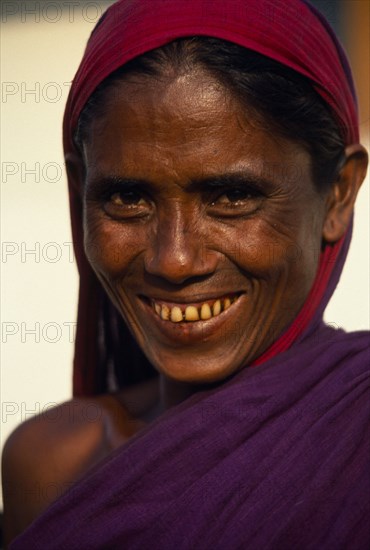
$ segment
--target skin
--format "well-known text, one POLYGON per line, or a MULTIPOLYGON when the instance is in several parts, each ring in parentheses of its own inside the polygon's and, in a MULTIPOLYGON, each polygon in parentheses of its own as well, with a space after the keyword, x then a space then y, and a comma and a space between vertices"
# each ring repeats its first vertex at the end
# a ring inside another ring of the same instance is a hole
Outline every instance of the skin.
POLYGON ((159 78, 150 86, 145 78, 133 77, 112 92, 103 117, 96 119, 91 126, 90 138, 84 147, 84 176, 83 180, 85 249, 91 265, 150 361, 164 378, 185 384, 207 384, 224 380, 263 353, 294 319, 303 304, 315 277, 330 197, 317 191, 312 180, 310 156, 301 146, 268 132, 215 80, 198 69, 189 74, 159 78), (187 305, 232 294, 241 296, 225 314, 205 322, 175 324, 163 321, 151 310, 150 301, 154 299, 162 303, 187 305))
POLYGON ((4 478, 10 487, 17 482, 18 492, 5 496, 8 540, 24 529, 57 495, 45 492, 24 500, 24 491, 29 491, 30 478, 24 473, 32 471, 32 482, 46 488, 51 481, 60 488, 59 493, 163 411, 200 389, 222 383, 265 351, 293 320, 303 304, 315 277, 322 241, 335 243, 344 233, 350 221, 357 192, 366 173, 367 155, 360 145, 346 148, 346 161, 337 179, 327 193, 319 193, 312 180, 310 156, 302 146, 272 134, 216 81, 199 68, 185 74, 168 74, 162 78, 132 76, 115 86, 106 99, 104 113, 92 122, 89 140, 84 143, 82 156, 72 155, 67 158, 69 176, 80 189, 84 206, 85 250, 91 265, 143 350, 159 374, 158 379, 114 396, 104 396, 90 401, 78 400, 79 422, 72 422, 68 412, 75 401, 62 405, 58 428, 43 416, 25 423, 10 438, 4 453, 4 478), (162 321, 152 310, 151 300, 183 306, 233 294, 239 299, 226 311, 214 319, 192 323, 162 321), (89 402, 97 405, 101 413, 95 422, 88 422, 83 414, 89 402), (67 445, 75 451, 63 454, 59 450, 67 445))

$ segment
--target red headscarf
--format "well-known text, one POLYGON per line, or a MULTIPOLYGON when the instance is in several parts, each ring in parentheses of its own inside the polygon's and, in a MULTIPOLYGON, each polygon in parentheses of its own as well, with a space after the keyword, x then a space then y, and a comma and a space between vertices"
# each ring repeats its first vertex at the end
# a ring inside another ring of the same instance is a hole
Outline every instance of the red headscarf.
MULTIPOLYGON (((224 39, 267 56, 309 78, 318 93, 330 107, 339 125, 346 144, 358 143, 358 124, 356 99, 350 69, 344 53, 328 23, 315 9, 304 0, 120 0, 105 12, 92 34, 70 92, 64 118, 64 149, 66 154, 74 150, 73 137, 80 113, 91 95, 100 83, 115 70, 137 56, 182 37, 201 35, 224 39)), ((70 201, 74 245, 80 276, 80 286, 74 369, 74 395, 89 395, 107 390, 107 351, 101 343, 102 325, 103 291, 86 259, 83 247, 82 208, 80 194, 69 181, 70 201)), ((295 320, 285 332, 254 364, 259 364, 284 351, 321 320, 323 312, 338 281, 348 249, 351 233, 350 228, 345 237, 334 245, 327 245, 321 254, 317 275, 304 305, 295 320)), ((110 316, 119 315, 111 310, 110 316)))

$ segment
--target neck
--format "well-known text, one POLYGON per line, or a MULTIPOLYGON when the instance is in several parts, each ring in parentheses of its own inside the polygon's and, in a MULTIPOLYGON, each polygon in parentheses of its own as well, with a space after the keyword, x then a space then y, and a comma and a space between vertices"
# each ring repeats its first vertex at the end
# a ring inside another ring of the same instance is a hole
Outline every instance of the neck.
POLYGON ((170 379, 164 375, 160 374, 157 381, 156 392, 157 397, 155 405, 146 412, 143 420, 150 423, 152 421, 169 409, 179 404, 195 393, 217 385, 218 384, 197 385, 188 383, 180 382, 170 379))
POLYGON ((183 383, 170 379, 165 376, 161 374, 160 377, 159 387, 160 391, 159 398, 160 396, 160 403, 164 411, 170 408, 179 404, 198 390, 198 386, 191 384, 183 383))

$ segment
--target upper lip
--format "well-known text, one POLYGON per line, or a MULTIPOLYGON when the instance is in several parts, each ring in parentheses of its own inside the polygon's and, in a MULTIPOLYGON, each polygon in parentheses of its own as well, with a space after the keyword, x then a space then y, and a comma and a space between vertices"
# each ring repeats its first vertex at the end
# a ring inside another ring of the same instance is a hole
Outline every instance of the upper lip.
POLYGON ((245 291, 229 290, 224 291, 220 291, 216 293, 208 294, 194 294, 185 296, 173 295, 148 295, 141 294, 140 297, 150 301, 156 301, 154 302, 184 305, 198 303, 202 303, 215 300, 224 298, 230 296, 236 295, 240 296, 240 295, 245 293, 245 291))

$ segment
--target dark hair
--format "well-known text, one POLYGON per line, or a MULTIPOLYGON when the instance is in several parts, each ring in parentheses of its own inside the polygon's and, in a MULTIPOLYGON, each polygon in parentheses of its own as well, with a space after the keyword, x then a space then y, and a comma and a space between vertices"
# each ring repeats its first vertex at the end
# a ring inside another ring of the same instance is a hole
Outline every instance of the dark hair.
POLYGON ((336 178, 339 163, 342 158, 345 145, 338 125, 329 107, 314 89, 308 78, 285 66, 260 54, 225 40, 208 37, 193 37, 179 39, 136 58, 117 70, 101 83, 89 99, 80 116, 74 141, 79 148, 88 137, 90 120, 104 112, 104 97, 120 80, 129 75, 144 75, 158 77, 165 75, 170 71, 185 72, 196 66, 203 68, 234 94, 236 98, 250 110, 261 123, 268 124, 277 134, 300 144, 309 152, 312 162, 312 176, 318 190, 327 190, 336 178))
MULTIPOLYGON (((252 110, 256 120, 275 130, 278 135, 299 143, 308 151, 312 160, 312 176, 318 191, 327 189, 336 178, 339 163, 343 155, 344 143, 339 127, 329 108, 317 93, 308 79, 277 62, 257 53, 223 40, 207 37, 192 37, 177 40, 132 60, 109 76, 94 92, 81 113, 75 136, 75 144, 81 149, 83 141, 88 140, 90 123, 93 118, 103 115, 106 96, 122 80, 129 75, 160 77, 177 73, 184 73, 197 66, 204 69, 228 89, 248 110, 252 110)), ((148 379, 159 374, 149 362, 132 336, 124 321, 115 309, 106 294, 102 293, 102 313, 100 334, 102 354, 102 374, 108 370, 108 378, 115 380, 119 387, 125 387, 148 379), (124 359, 128 365, 123 365, 124 359)), ((102 380, 102 388, 106 382, 102 380)))

